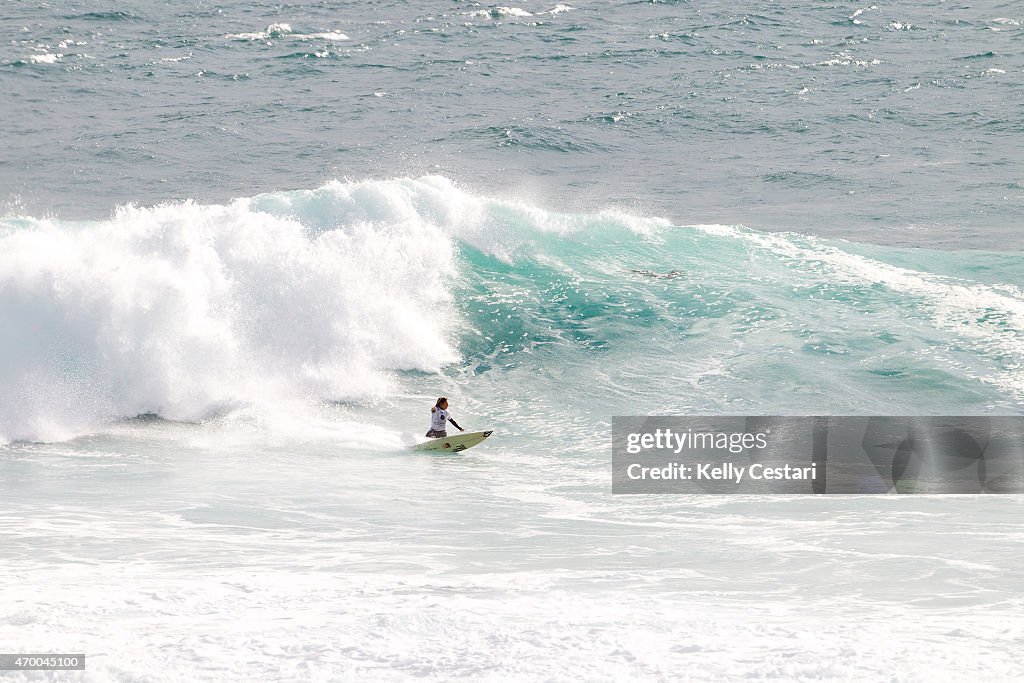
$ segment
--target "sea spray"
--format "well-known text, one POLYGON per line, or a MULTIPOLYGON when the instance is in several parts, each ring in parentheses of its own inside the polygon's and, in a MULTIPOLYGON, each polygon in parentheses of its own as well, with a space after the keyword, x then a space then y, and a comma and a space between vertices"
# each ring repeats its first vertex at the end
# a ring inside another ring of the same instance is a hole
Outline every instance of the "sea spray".
POLYGON ((458 357, 448 335, 454 318, 448 281, 455 274, 452 239, 437 225, 409 214, 401 221, 338 220, 322 231, 307 230, 298 220, 254 209, 252 200, 238 200, 227 205, 167 204, 151 208, 121 207, 108 221, 72 226, 43 220, 4 234, 0 255, 0 439, 59 439, 110 419, 152 412, 171 419, 193 420, 224 406, 258 400, 303 397, 349 398, 371 396, 386 390, 391 369, 435 371, 458 357))

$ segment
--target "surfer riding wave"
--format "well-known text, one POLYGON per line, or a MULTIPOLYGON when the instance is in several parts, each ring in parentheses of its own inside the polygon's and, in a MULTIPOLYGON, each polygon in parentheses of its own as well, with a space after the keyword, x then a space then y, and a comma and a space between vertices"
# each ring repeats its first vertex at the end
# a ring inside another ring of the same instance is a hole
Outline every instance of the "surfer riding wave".
POLYGON ((446 397, 439 397, 431 411, 431 426, 425 436, 432 438, 447 437, 446 423, 450 422, 461 432, 465 431, 455 420, 451 418, 448 409, 448 401, 446 397))

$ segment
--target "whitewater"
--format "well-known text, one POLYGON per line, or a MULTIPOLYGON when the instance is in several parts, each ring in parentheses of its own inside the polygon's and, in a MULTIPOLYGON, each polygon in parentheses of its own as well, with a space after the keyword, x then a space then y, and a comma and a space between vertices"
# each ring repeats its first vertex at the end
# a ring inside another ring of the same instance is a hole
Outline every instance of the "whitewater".
POLYGON ((484 3, 463 2, 175 3, 71 1, 45 4, 8 3, 0 19, 0 113, 4 122, 0 158, 0 651, 86 654, 84 672, 0 672, 2 681, 383 680, 1011 680, 1024 678, 1022 497, 1015 495, 612 495, 611 420, 620 415, 1021 415, 1024 411, 1024 254, 1019 247, 1022 190, 1020 8, 1009 2, 962 5, 774 2, 742 8, 726 2, 484 3), (439 395, 466 430, 495 430, 487 442, 456 456, 413 454, 439 395))

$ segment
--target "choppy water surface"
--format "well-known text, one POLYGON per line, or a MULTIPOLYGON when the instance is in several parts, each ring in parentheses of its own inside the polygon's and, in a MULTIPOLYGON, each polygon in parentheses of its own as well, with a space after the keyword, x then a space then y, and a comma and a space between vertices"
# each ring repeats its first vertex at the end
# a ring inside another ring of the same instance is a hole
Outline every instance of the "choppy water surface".
POLYGON ((1024 408, 1024 258, 1015 241, 1020 215, 1021 14, 1010 3, 963 6, 769 3, 746 11, 709 3, 596 3, 503 7, 458 3, 175 4, 7 4, 0 60, 5 153, 0 154, 0 530, 0 639, 7 651, 88 653, 85 680, 425 678, 903 680, 1022 677, 1020 497, 652 497, 610 495, 610 419, 619 414, 1020 414, 1024 408), (412 455, 406 447, 426 430, 430 404, 443 393, 461 425, 497 431, 483 446, 455 457, 412 455))

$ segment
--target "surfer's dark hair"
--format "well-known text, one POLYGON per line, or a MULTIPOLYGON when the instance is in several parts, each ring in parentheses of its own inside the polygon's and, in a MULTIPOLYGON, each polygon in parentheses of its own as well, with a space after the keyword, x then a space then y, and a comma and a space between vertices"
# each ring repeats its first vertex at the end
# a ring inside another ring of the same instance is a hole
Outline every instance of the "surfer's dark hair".
POLYGON ((439 408, 442 402, 446 402, 448 398, 444 397, 439 397, 436 402, 434 408, 432 408, 432 412, 433 412, 439 408))

